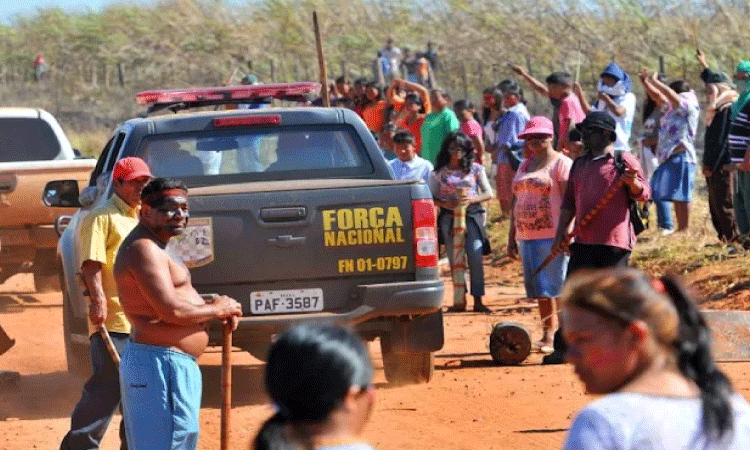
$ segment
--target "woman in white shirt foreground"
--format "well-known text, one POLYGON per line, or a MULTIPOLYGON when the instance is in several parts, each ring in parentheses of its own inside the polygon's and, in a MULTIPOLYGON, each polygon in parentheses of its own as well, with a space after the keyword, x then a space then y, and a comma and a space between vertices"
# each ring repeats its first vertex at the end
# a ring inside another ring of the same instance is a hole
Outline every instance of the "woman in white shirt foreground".
POLYGON ((574 420, 564 448, 568 450, 634 450, 750 449, 750 408, 743 398, 734 393, 729 381, 714 362, 710 352, 710 331, 703 317, 681 283, 671 277, 652 279, 636 269, 618 268, 576 273, 561 293, 564 304, 563 325, 565 338, 569 345, 567 358, 590 394, 608 394, 585 407, 574 420))

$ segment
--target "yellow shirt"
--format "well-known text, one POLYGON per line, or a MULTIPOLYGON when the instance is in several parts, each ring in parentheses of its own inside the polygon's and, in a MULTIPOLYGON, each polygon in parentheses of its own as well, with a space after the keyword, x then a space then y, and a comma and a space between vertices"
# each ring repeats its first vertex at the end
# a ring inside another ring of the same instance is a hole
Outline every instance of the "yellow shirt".
MULTIPOLYGON (((118 250, 122 242, 138 223, 139 207, 133 208, 114 193, 106 204, 93 210, 89 215, 84 218, 79 229, 81 234, 80 245, 81 262, 90 260, 102 263, 102 284, 104 293, 107 299, 107 316, 105 323, 107 330, 113 332, 130 333, 130 326, 120 304, 117 288, 113 273, 113 267, 118 250)), ((89 322, 89 335, 98 330, 89 322)))

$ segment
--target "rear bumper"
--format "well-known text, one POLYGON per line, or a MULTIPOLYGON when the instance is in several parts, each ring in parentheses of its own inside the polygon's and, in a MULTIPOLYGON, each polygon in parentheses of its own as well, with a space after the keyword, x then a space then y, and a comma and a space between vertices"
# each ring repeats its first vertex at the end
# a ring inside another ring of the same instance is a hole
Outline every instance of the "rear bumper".
MULTIPOLYGON (((240 319, 237 330, 232 334, 234 342, 249 342, 258 339, 265 339, 293 325, 312 322, 319 323, 330 323, 353 326, 364 331, 369 335, 387 333, 390 325, 405 318, 432 315, 440 312, 443 304, 444 286, 440 279, 365 285, 358 286, 350 304, 354 305, 348 311, 299 314, 248 316, 240 319)), ((222 334, 218 323, 212 323, 209 327, 210 342, 220 342, 222 334)))

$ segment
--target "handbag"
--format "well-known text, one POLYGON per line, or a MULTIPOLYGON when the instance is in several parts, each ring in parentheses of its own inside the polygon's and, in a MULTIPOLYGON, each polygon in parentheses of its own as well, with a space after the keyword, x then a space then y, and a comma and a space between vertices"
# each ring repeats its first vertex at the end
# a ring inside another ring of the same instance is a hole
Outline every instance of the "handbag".
MULTIPOLYGON (((641 210, 638 206, 637 202, 630 197, 630 193, 626 192, 628 196, 629 214, 629 218, 636 236, 637 236, 646 229, 643 219, 641 210)), ((623 150, 616 150, 614 162, 616 169, 621 176, 624 173, 626 165, 624 162, 623 154, 623 150)), ((626 185, 626 190, 628 189, 626 185)))

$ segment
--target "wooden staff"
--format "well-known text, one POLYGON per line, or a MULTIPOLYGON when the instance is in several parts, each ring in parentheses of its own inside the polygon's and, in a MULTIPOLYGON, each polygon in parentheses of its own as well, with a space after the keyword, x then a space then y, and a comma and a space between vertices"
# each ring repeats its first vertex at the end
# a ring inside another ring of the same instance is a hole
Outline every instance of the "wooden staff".
POLYGON ((466 283, 465 279, 466 261, 465 239, 466 223, 466 213, 467 205, 462 201, 468 192, 468 188, 462 187, 456 188, 456 194, 459 199, 459 204, 453 211, 453 227, 452 231, 453 241, 453 263, 451 267, 452 276, 454 291, 454 298, 453 302, 454 306, 466 306, 466 283))
POLYGON ((100 325, 98 330, 102 337, 113 361, 115 364, 115 366, 119 368, 120 364, 120 357, 112 340, 105 325, 100 325))
POLYGON ((319 63, 319 76, 321 87, 322 102, 324 107, 330 107, 330 97, 328 89, 327 71, 323 52, 321 35, 320 33, 316 11, 313 11, 313 23, 316 42, 318 63, 319 63))
POLYGON ((222 393, 221 416, 220 450, 229 450, 230 430, 231 397, 232 385, 231 375, 232 369, 231 357, 232 353, 232 333, 233 329, 232 320, 231 318, 224 321, 223 326, 222 360, 221 381, 222 393))
POLYGON ((590 222, 604 207, 624 185, 624 180, 621 176, 615 184, 595 207, 584 217, 577 223, 573 230, 564 237, 558 246, 552 249, 550 253, 535 271, 532 275, 532 278, 537 276, 547 265, 567 247, 569 243, 575 236, 579 234, 581 230, 587 226, 590 222))

